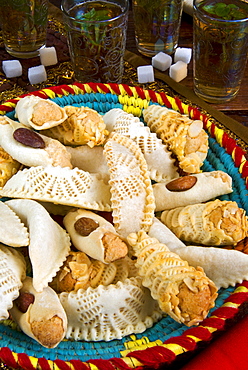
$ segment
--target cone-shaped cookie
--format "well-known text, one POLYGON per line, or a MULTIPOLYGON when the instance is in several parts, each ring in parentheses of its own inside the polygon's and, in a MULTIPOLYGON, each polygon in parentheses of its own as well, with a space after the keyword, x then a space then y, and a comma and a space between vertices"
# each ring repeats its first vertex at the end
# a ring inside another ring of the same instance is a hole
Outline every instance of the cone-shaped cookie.
POLYGON ((217 199, 206 203, 200 203, 183 207, 178 207, 161 213, 161 221, 180 239, 191 243, 207 245, 234 245, 246 237, 248 232, 248 219, 245 212, 242 208, 239 208, 236 202, 228 201, 222 201, 217 199))
POLYGON ((178 322, 183 323, 188 326, 195 325, 202 321, 207 315, 209 311, 214 305, 215 300, 217 296, 217 289, 213 282, 207 277, 201 267, 194 268, 176 254, 170 251, 166 245, 158 242, 157 238, 151 238, 143 231, 128 235, 128 242, 132 247, 137 258, 138 273, 143 279, 142 284, 150 289, 152 297, 157 300, 162 311, 170 316, 178 322))
POLYGON ((68 117, 64 122, 57 126, 44 131, 44 134, 58 140, 62 143, 66 145, 70 145, 74 146, 79 145, 88 145, 89 147, 93 147, 97 145, 102 145, 108 135, 108 131, 106 130, 106 126, 101 115, 96 111, 88 107, 84 107, 66 106, 64 109, 68 117))
POLYGON ((188 117, 177 112, 157 105, 151 105, 143 111, 144 120, 150 128, 152 132, 156 132, 158 136, 178 158, 180 168, 187 173, 196 173, 200 172, 200 169, 207 154, 208 148, 208 135, 204 130, 202 121, 198 120, 192 120, 188 117))

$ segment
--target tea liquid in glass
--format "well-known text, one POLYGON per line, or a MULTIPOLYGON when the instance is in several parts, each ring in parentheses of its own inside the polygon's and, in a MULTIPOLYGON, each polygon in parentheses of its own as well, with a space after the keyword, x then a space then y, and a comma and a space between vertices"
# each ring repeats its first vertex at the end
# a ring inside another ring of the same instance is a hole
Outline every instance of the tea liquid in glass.
POLYGON ((197 6, 197 10, 194 9, 194 75, 194 88, 197 95, 210 102, 219 102, 231 100, 236 95, 239 90, 243 75, 246 63, 248 46, 248 4, 241 1, 231 0, 226 0, 222 2, 218 2, 211 0, 203 0, 197 6))
POLYGON ((4 1, 0 0, 0 23, 1 25, 3 38, 6 50, 13 56, 21 58, 25 58, 37 56, 41 47, 45 46, 47 30, 48 0, 36 0, 32 2, 24 0, 18 0, 20 1, 12 0, 4 1))
POLYGON ((132 4, 133 6, 133 10, 136 44, 139 51, 146 56, 152 56, 161 51, 169 54, 173 53, 178 45, 178 41, 182 10, 182 0, 133 0, 132 4))
POLYGON ((120 17, 122 13, 121 7, 117 4, 104 1, 86 1, 75 5, 68 13, 70 17, 67 32, 68 30, 69 47, 74 71, 76 79, 81 82, 111 82, 120 83, 122 79, 123 69, 123 61, 126 39, 126 35, 127 17, 120 17))

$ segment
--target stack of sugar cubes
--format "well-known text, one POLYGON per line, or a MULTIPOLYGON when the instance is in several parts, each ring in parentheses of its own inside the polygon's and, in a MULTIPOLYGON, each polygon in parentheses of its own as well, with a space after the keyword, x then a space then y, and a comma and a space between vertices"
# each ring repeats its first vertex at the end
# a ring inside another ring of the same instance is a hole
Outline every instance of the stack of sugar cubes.
POLYGON ((183 48, 179 47, 175 50, 174 57, 174 63, 172 63, 172 57, 166 53, 160 52, 153 57, 152 58, 152 64, 150 65, 140 66, 137 68, 138 82, 143 83, 154 82, 154 68, 164 72, 169 69, 169 76, 177 82, 179 82, 184 79, 187 75, 188 69, 188 65, 191 59, 192 53, 192 48, 183 48))
MULTIPOLYGON (((31 67, 28 70, 28 78, 31 85, 41 83, 47 80, 47 73, 45 67, 48 66, 54 65, 58 63, 57 55, 55 47, 45 47, 39 50, 41 64, 37 66, 31 67)), ((7 78, 11 78, 18 77, 22 75, 22 66, 19 60, 6 60, 2 62, 2 68, 7 78)))

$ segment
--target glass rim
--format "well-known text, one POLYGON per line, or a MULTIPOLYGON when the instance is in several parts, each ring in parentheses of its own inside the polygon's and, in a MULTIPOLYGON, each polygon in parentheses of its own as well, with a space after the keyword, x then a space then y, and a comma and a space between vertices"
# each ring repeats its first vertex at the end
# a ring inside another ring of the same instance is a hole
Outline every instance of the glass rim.
MULTIPOLYGON (((194 14, 197 10, 204 18, 208 18, 216 22, 228 23, 232 24, 234 23, 238 23, 247 22, 248 20, 248 14, 246 18, 238 19, 227 20, 219 18, 214 17, 209 14, 203 12, 199 9, 198 4, 201 4, 203 0, 193 0, 193 10, 194 14), (196 5, 197 1, 199 1, 199 3, 197 4, 196 5)), ((245 3, 245 2, 241 0, 241 2, 245 3)))
MULTIPOLYGON (((121 13, 118 15, 109 19, 103 20, 91 20, 83 19, 81 20, 74 17, 69 14, 69 10, 73 8, 71 7, 70 9, 66 10, 64 6, 64 4, 66 0, 62 0, 61 3, 61 9, 64 15, 69 18, 69 19, 79 23, 83 22, 87 24, 97 24, 108 23, 117 20, 122 17, 128 12, 129 8, 129 0, 123 0, 125 4, 124 6, 126 7, 122 8, 121 9, 121 13)), ((113 0, 113 1, 106 0, 108 1, 103 0, 103 2, 115 4, 119 5, 113 0)), ((77 0, 74 2, 74 6, 75 5, 79 4, 83 1, 77 0)), ((86 0, 82 3, 98 1, 96 0, 86 0)))

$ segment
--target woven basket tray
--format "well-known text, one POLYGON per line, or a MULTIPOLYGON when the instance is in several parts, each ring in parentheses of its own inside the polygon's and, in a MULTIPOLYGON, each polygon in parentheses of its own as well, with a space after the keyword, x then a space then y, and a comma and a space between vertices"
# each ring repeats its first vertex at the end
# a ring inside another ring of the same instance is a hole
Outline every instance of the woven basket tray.
MULTIPOLYGON (((229 322, 234 321, 248 301, 248 282, 244 282, 238 286, 220 290, 216 305, 207 318, 197 327, 188 328, 167 316, 142 334, 131 335, 119 340, 108 342, 63 341, 54 349, 48 349, 44 348, 18 330, 11 320, 0 323, 0 358, 6 367, 19 368, 26 370, 34 369, 93 370, 119 370, 157 368, 161 365, 168 366, 174 363, 185 354, 193 354, 199 346, 206 344, 217 334, 227 328, 229 322)), ((89 83, 85 84, 76 83, 72 85, 62 85, 44 89, 31 93, 45 99, 52 99, 61 106, 70 105, 87 106, 96 110, 102 114, 113 108, 121 108, 129 113, 142 118, 142 109, 153 103, 157 103, 173 109, 188 115, 194 119, 202 119, 204 123, 204 128, 209 135, 209 152, 203 166, 203 171, 222 170, 228 173, 233 179, 234 192, 219 199, 236 201, 248 214, 248 163, 245 156, 245 151, 238 145, 236 140, 216 124, 210 116, 201 112, 198 108, 183 103, 180 99, 138 87, 131 87, 126 85, 89 83)), ((14 118, 15 105, 21 97, 9 100, 0 106, 0 114, 14 118)), ((247 252, 247 240, 234 248, 247 252)))

